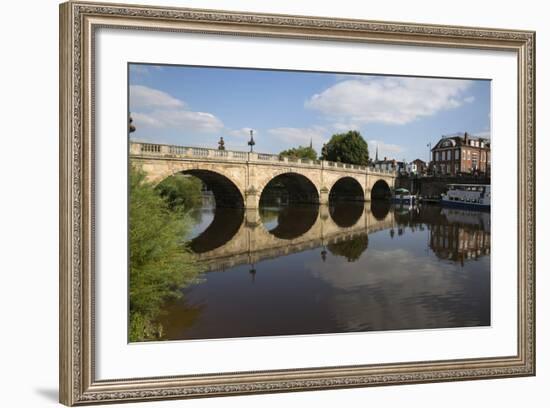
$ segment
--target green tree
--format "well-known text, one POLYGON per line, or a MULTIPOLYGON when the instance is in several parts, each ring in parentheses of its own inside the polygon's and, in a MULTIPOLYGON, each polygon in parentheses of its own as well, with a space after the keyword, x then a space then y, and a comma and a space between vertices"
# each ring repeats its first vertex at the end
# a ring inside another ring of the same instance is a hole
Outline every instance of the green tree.
POLYGON ((297 148, 293 148, 282 151, 279 155, 281 157, 286 157, 296 159, 302 159, 317 160, 317 152, 311 146, 307 147, 299 146, 297 148))
POLYGON ((328 143, 324 145, 321 158, 324 160, 360 165, 368 165, 369 157, 368 145, 361 135, 358 131, 348 131, 347 133, 335 134, 333 135, 328 143))
POLYGON ((146 182, 144 172, 132 164, 129 179, 130 188, 129 207, 129 259, 130 265, 129 288, 130 309, 129 338, 130 342, 159 339, 162 335, 162 327, 156 321, 163 302, 169 298, 180 296, 180 288, 197 280, 200 268, 184 241, 190 229, 190 221, 182 209, 172 209, 150 182, 146 182))
POLYGON ((166 201, 172 210, 183 210, 187 211, 199 207, 202 202, 202 194, 201 190, 202 186, 202 182, 195 177, 181 174, 177 174, 167 178, 157 185, 156 189, 166 201))

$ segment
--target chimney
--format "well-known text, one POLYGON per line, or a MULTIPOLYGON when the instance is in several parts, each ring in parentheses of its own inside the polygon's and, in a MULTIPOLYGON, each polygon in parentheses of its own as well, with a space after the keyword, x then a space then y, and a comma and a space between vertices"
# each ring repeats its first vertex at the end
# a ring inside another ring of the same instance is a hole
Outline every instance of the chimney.
POLYGON ((464 142, 467 143, 468 139, 468 134, 466 131, 464 134, 464 142))
POLYGON ((384 161, 387 161, 387 157, 384 157, 384 161))

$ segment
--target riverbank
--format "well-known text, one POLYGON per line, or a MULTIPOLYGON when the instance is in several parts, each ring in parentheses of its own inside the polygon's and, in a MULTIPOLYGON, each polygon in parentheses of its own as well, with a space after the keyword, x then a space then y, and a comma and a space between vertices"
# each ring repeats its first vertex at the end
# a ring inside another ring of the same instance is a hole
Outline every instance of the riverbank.
POLYGON ((396 188, 406 188, 413 194, 417 194, 423 197, 435 197, 439 198, 441 194, 446 192, 448 184, 491 184, 491 180, 490 177, 461 176, 457 177, 445 177, 429 176, 419 177, 401 176, 396 179, 396 188))

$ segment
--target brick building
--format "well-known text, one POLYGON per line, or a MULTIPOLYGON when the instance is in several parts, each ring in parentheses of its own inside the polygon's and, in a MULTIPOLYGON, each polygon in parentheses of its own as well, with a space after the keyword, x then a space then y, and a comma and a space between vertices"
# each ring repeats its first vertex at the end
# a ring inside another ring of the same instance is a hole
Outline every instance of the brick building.
POLYGON ((481 174, 490 175, 490 140, 485 138, 474 137, 467 133, 460 136, 454 136, 442 137, 431 150, 432 154, 432 161, 430 164, 430 168, 433 173, 437 175, 449 175, 453 176, 461 174, 481 174))
POLYGON ((402 172, 406 170, 406 165, 403 161, 399 161, 395 159, 389 159, 385 156, 383 160, 381 160, 375 159, 374 164, 374 166, 377 170, 394 171, 402 172))
POLYGON ((410 163, 411 170, 410 173, 421 175, 426 173, 428 169, 427 163, 420 159, 416 159, 410 163))

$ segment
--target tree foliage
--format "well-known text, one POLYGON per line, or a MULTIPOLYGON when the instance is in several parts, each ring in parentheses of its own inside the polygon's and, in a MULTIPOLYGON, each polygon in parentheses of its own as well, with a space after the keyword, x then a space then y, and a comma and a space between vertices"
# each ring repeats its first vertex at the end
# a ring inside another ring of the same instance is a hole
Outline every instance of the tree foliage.
POLYGON ((312 147, 308 147, 298 146, 297 148, 293 148, 282 151, 279 155, 281 157, 286 157, 296 159, 302 159, 317 160, 317 152, 312 147))
POLYGON ((358 131, 348 131, 347 133, 335 134, 333 135, 328 143, 324 145, 321 157, 324 160, 360 165, 368 165, 369 157, 368 145, 361 135, 358 131))
POLYGON ((195 177, 193 177, 181 174, 177 174, 167 178, 157 185, 156 189, 166 201, 172 210, 183 210, 187 211, 200 206, 202 201, 202 195, 201 191, 202 185, 201 181, 195 177))
POLYGON ((180 207, 176 206, 172 208, 169 204, 150 183, 146 182, 144 172, 132 165, 130 169, 129 230, 129 254, 130 268, 129 289, 130 307, 129 338, 130 342, 159 339, 162 335, 162 328, 156 321, 162 304, 167 298, 180 296, 179 288, 196 280, 200 270, 184 241, 189 229, 190 222, 187 216, 180 207))

